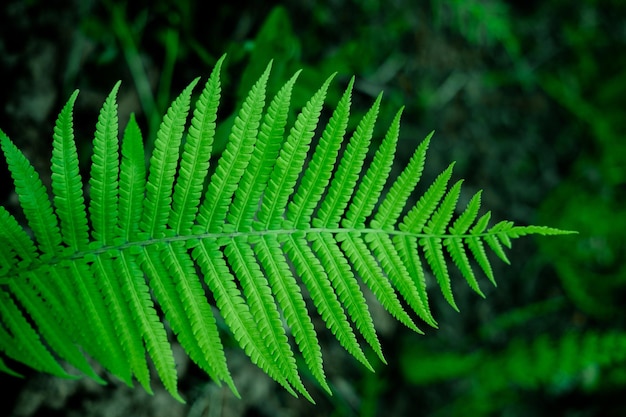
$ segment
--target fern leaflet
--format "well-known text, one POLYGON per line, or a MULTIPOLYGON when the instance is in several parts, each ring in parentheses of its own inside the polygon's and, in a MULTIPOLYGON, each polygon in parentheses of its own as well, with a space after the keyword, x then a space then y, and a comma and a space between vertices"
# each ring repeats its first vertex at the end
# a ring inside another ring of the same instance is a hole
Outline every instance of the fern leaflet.
POLYGON ((495 284, 486 247, 504 261, 512 240, 527 234, 551 235, 569 233, 541 226, 516 226, 507 220, 489 228, 490 214, 479 217, 480 192, 473 197, 465 210, 457 212, 461 180, 448 189, 452 165, 441 174, 416 204, 410 199, 423 170, 431 133, 419 146, 399 177, 389 179, 399 136, 401 110, 397 113, 370 164, 365 164, 383 95, 378 96, 341 152, 349 120, 353 78, 327 124, 319 127, 325 98, 334 76, 329 77, 288 127, 291 94, 299 72, 265 105, 271 63, 251 89, 235 121, 226 147, 211 174, 209 168, 221 93, 220 74, 223 58, 216 65, 194 106, 191 99, 197 78, 173 102, 161 122, 153 152, 146 167, 141 132, 132 115, 119 141, 116 98, 119 82, 104 103, 96 125, 88 193, 83 190, 72 123, 76 91, 60 113, 54 132, 52 165, 52 203, 35 169, 2 131, 0 140, 27 223, 23 229, 5 207, 0 210, 0 300, 0 370, 14 374, 7 358, 59 376, 74 377, 58 361, 63 360, 82 373, 102 382, 82 355, 88 354, 130 386, 134 378, 150 393, 149 357, 166 389, 181 402, 170 338, 175 337, 193 361, 219 384, 225 383, 238 395, 229 371, 212 302, 237 342, 254 363, 293 394, 312 399, 297 367, 299 353, 317 384, 330 393, 324 370, 320 345, 307 303, 308 297, 327 327, 350 354, 372 370, 361 343, 369 346, 385 361, 363 290, 367 287, 393 316, 418 333, 417 318, 436 327, 428 302, 426 261, 447 300, 455 309, 447 253, 471 287, 482 296, 470 262, 475 261, 495 284), (174 334, 168 337, 165 322, 174 334))

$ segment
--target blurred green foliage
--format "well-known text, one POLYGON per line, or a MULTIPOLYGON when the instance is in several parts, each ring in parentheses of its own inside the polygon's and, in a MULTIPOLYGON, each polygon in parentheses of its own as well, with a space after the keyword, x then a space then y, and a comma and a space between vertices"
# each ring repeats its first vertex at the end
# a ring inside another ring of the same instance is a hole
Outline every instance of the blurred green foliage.
POLYGON ((500 412, 523 401, 523 397, 533 390, 556 395, 578 388, 585 391, 601 390, 613 382, 601 376, 601 369, 617 363, 623 363, 626 358, 626 332, 599 333, 588 331, 583 333, 569 332, 556 339, 544 334, 530 341, 517 338, 510 341, 505 348, 496 352, 486 349, 466 353, 452 347, 444 353, 431 353, 414 349, 402 358, 403 371, 407 380, 418 385, 436 384, 445 381, 455 381, 466 386, 462 394, 451 399, 450 403, 438 410, 434 415, 490 415, 495 412, 500 412))
POLYGON ((542 219, 552 219, 557 224, 568 224, 580 231, 581 235, 573 244, 569 257, 562 256, 559 249, 547 242, 542 242, 541 248, 553 262, 566 291, 578 308, 596 319, 617 321, 623 324, 623 301, 626 294, 626 240, 623 235, 626 230, 626 195, 623 191, 626 184, 626 121, 624 117, 626 84, 626 56, 616 52, 626 46, 626 37, 617 22, 623 23, 625 8, 623 3, 586 1, 582 3, 572 19, 562 21, 559 29, 563 42, 562 65, 550 72, 543 72, 539 78, 541 87, 572 115, 573 123, 578 123, 578 133, 566 128, 567 134, 576 133, 580 152, 573 162, 570 174, 545 201, 541 211, 542 219))

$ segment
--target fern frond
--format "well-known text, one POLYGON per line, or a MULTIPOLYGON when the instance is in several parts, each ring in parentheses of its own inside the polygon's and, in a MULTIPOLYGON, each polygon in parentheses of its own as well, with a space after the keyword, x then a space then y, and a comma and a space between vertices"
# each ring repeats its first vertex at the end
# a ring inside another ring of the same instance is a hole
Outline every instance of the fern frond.
POLYGON ((343 156, 328 188, 326 196, 323 200, 316 217, 311 224, 316 227, 334 227, 338 226, 344 211, 351 197, 366 156, 370 144, 382 97, 382 92, 376 99, 373 105, 360 122, 353 136, 349 141, 343 156))
MULTIPOLYGON (((430 312, 425 289, 425 284, 421 277, 415 278, 411 275, 404 262, 407 261, 412 266, 417 267, 417 264, 413 262, 411 258, 406 256, 407 252, 397 249, 390 237, 385 234, 376 233, 371 236, 369 241, 369 245, 385 274, 411 307, 425 322, 436 328, 436 323, 430 312)), ((398 236, 398 241, 403 245, 409 245, 412 252, 417 251, 417 244, 412 238, 400 239, 404 236, 398 236)), ((406 246, 401 246, 401 249, 406 249, 406 246)))
POLYGON ((333 236, 329 233, 322 233, 321 236, 313 241, 313 248, 328 274, 333 287, 340 301, 346 308, 353 323, 382 361, 385 362, 380 343, 377 337, 374 327, 372 318, 370 314, 363 294, 356 279, 352 273, 350 266, 337 245, 333 236))
MULTIPOLYGON (((8 268, 14 263, 19 262, 24 266, 28 266, 32 263, 37 262, 37 250, 34 243, 24 229, 22 229, 17 221, 4 207, 0 207, 0 239, 8 244, 1 253, 7 257, 6 262, 2 264, 2 268, 8 268)), ((5 273, 10 272, 6 269, 5 273)))
MULTIPOLYGON (((127 258, 123 252, 118 259, 117 266, 122 272, 122 286, 126 301, 130 307, 131 314, 138 322, 137 324, 147 350, 166 389, 176 398, 183 401, 177 391, 177 378, 172 350, 167 340, 165 329, 156 312, 153 301, 149 294, 149 290, 142 273, 132 257, 127 258)), ((159 280, 159 272, 164 269, 156 251, 145 249, 143 254, 140 258, 142 262, 143 270, 153 282, 159 280)))
POLYGON ((200 224, 207 231, 221 231, 232 197, 250 160, 265 103, 265 91, 271 67, 271 62, 259 79, 252 88, 235 120, 227 146, 218 162, 216 170, 212 176, 203 203, 200 208, 198 220, 200 224))
POLYGON ((468 246, 474 258, 485 274, 495 287, 496 284, 491 265, 486 253, 483 243, 480 236, 485 229, 491 217, 491 212, 487 212, 476 221, 475 225, 470 230, 470 235, 465 238, 468 246))
POLYGON ((297 372, 296 363, 283 328, 278 310, 271 296, 268 283, 254 257, 252 249, 247 244, 244 238, 237 238, 232 245, 227 246, 225 251, 228 260, 243 288, 243 291, 261 338, 265 340, 268 358, 276 365, 277 369, 296 390, 310 399, 310 396, 304 387, 297 372))
POLYGON ((326 380, 323 366, 322 353, 315 330, 310 318, 301 292, 282 251, 279 242, 271 237, 265 236, 256 242, 254 248, 260 262, 267 274, 268 279, 279 305, 284 313, 285 319, 292 331, 296 342, 303 356, 307 366, 320 385, 329 393, 331 392, 326 380))
MULTIPOLYGON (((7 351, 7 354, 13 359, 24 363, 28 363, 34 369, 62 377, 67 377, 69 376, 44 345, 41 340, 40 335, 33 329, 8 293, 7 294, 4 290, 0 292, 0 314, 2 318, 2 324, 12 336, 10 342, 18 348, 7 351)), ((5 340, 2 342, 9 342, 9 340, 5 340)))
POLYGON ((359 275, 370 289, 386 310, 408 327, 417 332, 420 332, 413 320, 407 313, 401 304, 393 287, 383 272, 376 260, 368 249, 366 244, 358 233, 347 233, 337 237, 341 242, 341 247, 359 275))
MULTIPOLYGON (((154 150, 150 162, 150 169, 146 186, 145 206, 141 222, 142 230, 153 236, 165 229, 171 209, 172 189, 178 164, 179 150, 184 130, 184 126, 189 109, 191 92, 199 80, 195 79, 178 97, 169 108, 157 133, 154 150)), ((189 180, 189 174, 185 169, 181 169, 178 174, 181 181, 189 180)))
POLYGON ((104 382, 93 370, 79 350, 73 342, 70 335, 65 331, 58 316, 59 305, 50 306, 55 303, 54 296, 49 292, 39 286, 35 286, 36 280, 24 280, 10 283, 10 290, 22 306, 28 310, 30 317, 36 324, 46 342, 55 353, 62 359, 71 364, 80 371, 100 382, 104 382), (45 297, 40 297, 41 293, 45 297))
POLYGON ((358 343, 354 332, 347 319, 344 309, 339 301, 319 260, 314 254, 303 237, 288 236, 285 242, 285 250, 294 264, 296 271, 309 291, 319 313, 327 326, 346 350, 362 363, 369 369, 373 371, 372 367, 358 343))
POLYGON ((275 229, 280 225, 288 198, 292 193, 308 152, 310 143, 319 120, 327 89, 334 75, 327 79, 322 86, 305 106, 297 118, 287 138, 282 146, 267 186, 261 207, 258 213, 259 226, 264 229, 275 229))
POLYGON ((453 225, 449 228, 450 232, 455 235, 462 235, 466 233, 469 228, 475 220, 481 205, 481 199, 482 191, 478 191, 471 199, 466 208, 459 216, 455 221, 453 225))
POLYGON ((238 230, 251 229, 259 201, 266 187, 273 168, 272 162, 277 159, 280 151, 289 112, 292 90, 300 72, 297 72, 281 89, 276 95, 270 104, 259 132, 257 142, 251 157, 251 169, 247 169, 236 192, 235 198, 229 210, 228 221, 238 230))
POLYGON ((308 227, 312 215, 329 181, 347 128, 350 112, 351 96, 354 83, 353 77, 347 87, 322 134, 319 142, 312 157, 308 168, 304 173, 301 183, 288 206, 286 217, 300 229, 308 227))
POLYGON ((172 211, 169 218, 169 226, 179 234, 189 233, 197 212, 205 179, 207 175, 216 128, 217 113, 221 94, 220 71, 225 57, 221 57, 217 62, 196 104, 195 108, 182 154, 173 196, 172 211))
MULTIPOLYGON (((112 291, 106 293, 106 289, 115 288, 116 283, 105 280, 97 281, 98 275, 90 272, 90 266, 84 263, 72 262, 66 259, 56 268, 51 269, 55 280, 64 280, 63 285, 68 285, 67 278, 69 276, 69 283, 75 291, 72 302, 79 305, 68 311, 72 314, 72 319, 77 321, 77 325, 84 329, 81 342, 85 343, 91 354, 108 369, 128 385, 132 385, 132 375, 119 338, 119 332, 124 332, 125 328, 116 327, 120 322, 114 322, 112 316, 108 313, 112 311, 107 306, 113 298, 117 298, 120 294, 116 294, 112 291), (89 320, 89 326, 86 325, 85 318, 89 320), (103 291, 103 297, 99 293, 103 291), (83 317, 77 317, 80 313, 83 317)), ((68 291, 66 297, 71 296, 68 291)))
POLYGON ((61 236, 58 224, 58 219, 54 213, 45 188, 38 174, 25 157, 2 131, 0 131, 0 143, 12 176, 21 207, 38 245, 39 250, 45 254, 54 255, 61 247, 61 236))
POLYGON ((201 242, 194 250, 193 254, 202 269, 207 284, 215 297, 217 306, 220 310, 225 321, 233 332, 235 338, 254 363, 260 367, 292 394, 296 395, 283 374, 274 362, 274 358, 270 356, 265 343, 260 333, 248 306, 245 302, 224 259, 223 255, 214 241, 207 239, 201 242))
POLYGON ((174 282, 168 282, 169 287, 160 289, 158 297, 163 308, 174 332, 178 335, 180 343, 188 353, 191 359, 210 375, 215 382, 220 385, 223 380, 238 396, 234 383, 226 365, 226 359, 214 316, 198 279, 192 279, 195 275, 193 260, 187 255, 183 242, 178 242, 170 245, 165 253, 167 267, 174 282), (171 291, 173 286, 176 291, 171 291))
POLYGON ((423 228, 431 215, 436 209, 439 203, 446 192, 447 184, 452 175, 453 163, 437 177, 433 183, 403 219, 399 226, 400 231, 417 232, 422 231, 429 233, 423 228))
POLYGON ((400 175, 395 181, 386 195, 383 199, 377 212, 374 216, 371 226, 374 228, 388 229, 393 227, 405 206, 410 194, 415 188, 421 177, 424 168, 426 153, 431 139, 434 132, 431 132, 422 142, 418 147, 412 156, 408 164, 400 175))
POLYGON ((364 227, 365 219, 371 214, 380 195, 391 170, 397 142, 399 137, 400 123, 400 119, 403 109, 401 109, 396 115, 380 147, 376 152, 373 160, 368 170, 359 183, 359 186, 342 222, 343 227, 349 228, 354 227, 364 227))
POLYGON ((85 249, 88 242, 88 233, 86 212, 82 190, 83 184, 79 173, 78 158, 73 131, 73 107, 78 94, 78 89, 71 96, 59 115, 54 129, 52 158, 51 163, 52 177, 52 189, 56 213, 60 221, 61 231, 64 243, 73 251, 85 249))
POLYGON ((169 107, 158 130, 153 155, 145 156, 141 132, 132 114, 119 141, 116 97, 120 83, 115 85, 100 111, 94 137, 88 193, 84 195, 72 125, 76 91, 59 114, 54 133, 52 167, 52 203, 35 169, 1 130, 0 141, 26 221, 23 228, 4 207, 0 213, 0 314, 0 371, 15 373, 1 358, 10 358, 45 372, 69 378, 59 359, 102 383, 83 355, 89 355, 127 385, 136 380, 151 393, 149 358, 165 388, 178 400, 177 371, 165 322, 190 358, 218 384, 225 383, 239 396, 229 369, 216 314, 220 315, 237 343, 255 364, 292 394, 312 400, 297 365, 302 362, 321 388, 330 392, 323 365, 322 351, 312 316, 316 313, 345 350, 372 371, 361 341, 385 361, 364 291, 369 289, 387 311, 406 326, 418 332, 417 319, 436 327, 429 304, 427 263, 448 303, 455 306, 447 254, 474 290, 481 294, 471 263, 476 262, 490 281, 495 282, 486 247, 507 263, 506 251, 514 239, 528 234, 549 235, 568 233, 542 226, 517 226, 506 220, 489 227, 490 213, 479 217, 480 191, 455 219, 462 180, 448 189, 453 165, 449 166, 416 202, 411 197, 422 173, 432 133, 420 144, 398 178, 389 178, 399 137, 401 110, 397 112, 378 149, 370 149, 383 94, 378 96, 342 150, 350 115, 353 77, 327 123, 321 126, 324 103, 334 75, 326 79, 289 126, 292 93, 300 72, 295 72, 266 106, 266 88, 272 67, 270 63, 248 94, 236 117, 225 148, 209 177, 221 90, 221 57, 197 99, 188 128, 192 91, 199 79, 193 80, 169 107))
MULTIPOLYGON (((106 304, 109 315, 113 318, 115 334, 124 352, 129 371, 149 394, 153 392, 150 386, 150 378, 142 334, 130 304, 126 301, 123 291, 127 291, 122 284, 123 277, 119 276, 117 272, 118 266, 104 261, 99 257, 92 265, 92 272, 99 282, 102 293, 106 300, 106 304)), ((126 383, 130 382, 128 374, 126 383)), ((123 269, 127 265, 122 264, 123 269)))
MULTIPOLYGON (((430 219, 427 226, 422 229, 428 235, 419 240, 424 249, 426 259, 434 273, 444 296, 451 306, 458 311, 452 292, 451 284, 446 262, 444 255, 442 243, 442 238, 438 237, 442 235, 451 219, 460 193, 461 181, 459 181, 449 190, 440 206, 430 219)), ((422 200, 416 206, 417 210, 421 212, 423 217, 427 216, 431 210, 430 204, 426 203, 420 208, 417 208, 422 200)), ((423 195, 427 202, 430 195, 431 191, 430 189, 423 195)), ((423 220, 413 220, 414 223, 422 224, 423 220)), ((434 186, 438 186, 439 178, 435 181, 434 186)), ((437 194, 437 189, 435 188, 432 194, 437 194)), ((445 175, 441 177, 443 182, 446 177, 445 175)), ((407 216, 408 217, 414 212, 410 212, 407 216)), ((433 200, 438 199, 436 195, 433 200)))
POLYGON ((118 223, 120 230, 122 241, 127 242, 135 239, 139 231, 139 224, 141 219, 144 201, 144 196, 146 184, 146 171, 144 159, 144 150, 141 132, 133 113, 131 116, 124 132, 123 140, 121 148, 121 154, 119 188, 119 216, 118 223))
POLYGON ((91 194, 89 210, 93 233, 93 239, 107 245, 112 244, 114 238, 119 234, 117 230, 118 206, 119 148, 118 139, 118 121, 116 95, 121 82, 117 82, 102 107, 96 126, 96 131, 93 143, 94 151, 92 158, 91 175, 89 180, 91 188, 91 194))
POLYGON ((485 297, 479 286, 478 282, 474 274, 466 251, 461 238, 455 236, 451 237, 447 237, 443 242, 453 261, 464 277, 472 290, 473 290, 484 298, 485 297))

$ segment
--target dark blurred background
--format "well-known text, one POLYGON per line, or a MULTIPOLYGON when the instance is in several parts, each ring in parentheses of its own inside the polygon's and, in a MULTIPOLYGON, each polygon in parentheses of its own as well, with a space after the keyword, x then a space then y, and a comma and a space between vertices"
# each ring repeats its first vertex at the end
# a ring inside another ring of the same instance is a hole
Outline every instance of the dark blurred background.
MULTIPOLYGON (((26 379, 2 378, 10 383, 0 414, 16 416, 465 416, 626 416, 626 341, 624 304, 626 291, 626 116, 626 3, 620 0, 538 1, 474 0, 288 1, 281 4, 258 1, 117 1, 5 0, 0 8, 0 126, 27 155, 45 178, 49 169, 51 134, 57 114, 74 89, 81 89, 74 119, 81 157, 87 165, 98 110, 115 82, 122 79, 119 101, 122 125, 130 112, 135 112, 149 144, 170 101, 196 76, 207 78, 218 57, 227 52, 219 135, 224 141, 234 109, 270 59, 274 59, 270 93, 302 67, 293 103, 301 106, 331 72, 338 72, 327 102, 333 107, 352 75, 356 75, 353 121, 366 112, 380 90, 385 92, 377 133, 379 139, 400 106, 405 106, 397 170, 405 164, 413 149, 431 130, 435 130, 422 183, 428 184, 452 161, 456 161, 455 179, 466 178, 460 208, 478 190, 483 188, 483 207, 492 211, 494 220, 510 219, 520 224, 543 224, 580 232, 574 236, 517 240, 509 254, 512 267, 493 261, 498 288, 481 279, 485 300, 473 293, 458 275, 452 285, 461 314, 452 311, 434 285, 429 296, 440 328, 419 336, 400 326, 372 302, 372 309, 389 365, 378 365, 372 374, 347 355, 330 335, 322 336, 326 370, 335 395, 329 397, 307 380, 318 405, 294 399, 253 366, 236 347, 229 350, 229 362, 243 399, 238 401, 226 388, 218 388, 181 355, 181 390, 188 404, 180 405, 155 384, 154 397, 113 382, 104 388, 87 380, 64 381, 23 370, 26 379)), ((0 164, 1 204, 13 209, 17 206, 4 160, 0 164)))

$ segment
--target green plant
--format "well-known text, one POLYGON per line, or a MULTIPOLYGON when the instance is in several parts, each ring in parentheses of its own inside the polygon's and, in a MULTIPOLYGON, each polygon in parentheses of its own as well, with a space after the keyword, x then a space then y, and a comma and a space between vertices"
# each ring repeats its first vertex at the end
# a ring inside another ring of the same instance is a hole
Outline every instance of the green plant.
POLYGON ((558 274, 567 295, 581 312, 598 320, 613 324, 623 316, 623 298, 626 293, 626 242, 623 237, 623 231, 626 226, 626 194, 622 191, 626 180, 626 174, 624 133, 626 129, 623 115, 626 74, 622 69, 626 61, 621 55, 611 59, 612 51, 623 49, 626 39, 614 28, 618 24, 614 17, 623 15, 624 3, 603 1, 599 2, 586 2, 578 9, 570 10, 565 3, 552 5, 551 13, 565 16, 554 29, 562 41, 560 62, 538 72, 538 81, 544 92, 554 100, 573 121, 566 124, 571 127, 555 138, 554 148, 561 150, 569 164, 553 191, 544 199, 539 210, 540 218, 555 225, 567 224, 579 231, 582 237, 565 252, 547 242, 541 242, 539 249, 548 258, 558 274))
POLYGON ((431 7, 433 11, 433 16, 436 26, 443 26, 446 21, 449 28, 457 31, 472 44, 489 46, 498 43, 502 44, 511 57, 517 58, 520 52, 519 41, 511 29, 509 7, 506 3, 499 0, 489 1, 479 1, 473 0, 467 1, 455 0, 446 2, 439 0, 431 0, 431 7))
POLYGON ((465 380, 464 389, 437 415, 492 415, 497 411, 501 412, 506 405, 521 403, 524 391, 544 389, 557 393, 581 388, 589 391, 600 388, 609 380, 609 366, 623 363, 626 356, 626 333, 619 331, 601 331, 590 330, 582 332, 569 331, 557 338, 543 334, 531 340, 516 337, 501 350, 483 348, 471 351, 464 349, 452 348, 444 353, 425 352, 415 349, 402 355, 402 370, 407 381, 422 386, 439 382, 465 380), (422 360, 427 355, 428 361, 422 360))
MULTIPOLYGON (((448 188, 453 165, 448 166, 413 206, 408 203, 422 172, 431 135, 419 145, 407 166, 383 194, 398 140, 401 109, 397 114, 367 169, 363 170, 382 95, 378 97, 343 148, 354 79, 349 84, 311 153, 310 149, 332 75, 302 109, 285 139, 291 92, 299 73, 295 74, 265 107, 265 94, 271 63, 252 87, 234 123, 228 143, 209 178, 209 165, 219 103, 221 58, 196 102, 190 126, 185 130, 195 79, 171 105, 161 123, 147 170, 140 129, 132 116, 119 145, 116 97, 119 82, 104 103, 96 127, 89 185, 84 194, 73 133, 73 106, 79 92, 74 93, 60 113, 54 130, 51 168, 53 205, 35 170, 4 133, 0 133, 1 146, 9 166, 29 230, 23 229, 4 206, 0 212, 0 346, 5 356, 41 371, 72 378, 57 360, 62 359, 85 374, 102 382, 84 357, 86 353, 130 386, 134 377, 150 393, 147 353, 166 389, 179 400, 176 369, 164 322, 169 326, 191 359, 218 383, 225 382, 236 394, 211 306, 216 305, 233 335, 254 363, 293 394, 299 393, 312 400, 299 376, 294 353, 282 320, 286 322, 308 369, 321 387, 330 392, 324 373, 320 345, 308 311, 299 278, 324 322, 349 353, 371 368, 352 326, 384 362, 382 351, 357 276, 394 317, 415 331, 420 331, 398 296, 427 324, 437 326, 429 308, 421 250, 447 301, 455 308, 446 252, 475 291, 481 294, 470 259, 495 283, 485 246, 508 263, 503 246, 510 247, 512 239, 529 234, 560 234, 568 232, 540 226, 517 226, 506 220, 489 227, 490 213, 479 216, 480 191, 472 197, 466 209, 454 216, 462 181, 448 188)), ((3 360, 1 370, 12 372, 3 360)))

